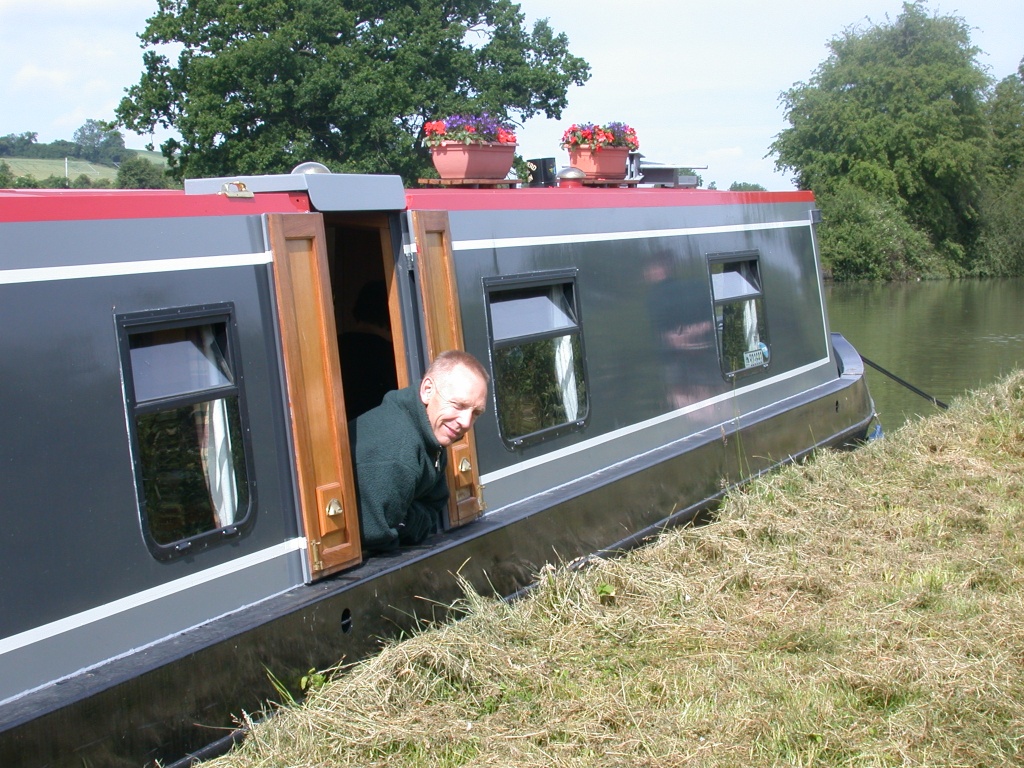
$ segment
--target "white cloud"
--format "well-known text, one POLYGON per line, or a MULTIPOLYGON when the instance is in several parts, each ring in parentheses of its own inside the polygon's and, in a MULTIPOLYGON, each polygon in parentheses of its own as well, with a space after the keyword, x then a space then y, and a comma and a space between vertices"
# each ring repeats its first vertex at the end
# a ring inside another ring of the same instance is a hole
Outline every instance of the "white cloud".
POLYGON ((41 89, 49 90, 56 89, 65 89, 74 79, 75 75, 70 70, 53 68, 45 69, 33 63, 28 63, 15 72, 11 80, 12 89, 16 91, 37 91, 41 89))

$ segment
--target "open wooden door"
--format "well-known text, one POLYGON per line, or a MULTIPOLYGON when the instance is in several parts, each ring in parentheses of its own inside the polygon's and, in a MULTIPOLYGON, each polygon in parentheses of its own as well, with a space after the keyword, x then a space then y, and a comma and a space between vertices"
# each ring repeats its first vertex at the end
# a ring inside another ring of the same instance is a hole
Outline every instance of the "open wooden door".
POLYGON ((345 412, 323 221, 320 214, 272 214, 268 218, 277 299, 301 509, 312 577, 316 579, 360 562, 361 557, 356 496, 345 412))
MULTIPOLYGON (((451 247, 447 213, 442 211, 419 211, 412 214, 414 232, 417 248, 420 284, 429 359, 448 349, 464 349, 460 310, 451 247)), ((484 507, 479 477, 474 433, 471 431, 448 449, 448 481, 451 492, 449 503, 449 523, 454 528, 478 517, 484 507)))

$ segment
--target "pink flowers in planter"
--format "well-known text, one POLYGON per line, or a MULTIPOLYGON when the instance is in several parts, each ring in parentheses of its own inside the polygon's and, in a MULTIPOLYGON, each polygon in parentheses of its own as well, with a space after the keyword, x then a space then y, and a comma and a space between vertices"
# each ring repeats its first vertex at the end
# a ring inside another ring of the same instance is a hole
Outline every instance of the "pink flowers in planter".
POLYGON ((635 129, 627 124, 620 122, 611 122, 604 125, 597 125, 593 123, 573 124, 563 134, 561 146, 570 150, 577 148, 588 148, 598 151, 606 147, 623 147, 636 151, 639 147, 639 142, 635 129))
POLYGON ((498 143, 516 145, 517 139, 510 123, 493 117, 486 113, 479 115, 455 115, 439 120, 427 122, 424 126, 424 146, 435 147, 446 141, 467 144, 498 143))

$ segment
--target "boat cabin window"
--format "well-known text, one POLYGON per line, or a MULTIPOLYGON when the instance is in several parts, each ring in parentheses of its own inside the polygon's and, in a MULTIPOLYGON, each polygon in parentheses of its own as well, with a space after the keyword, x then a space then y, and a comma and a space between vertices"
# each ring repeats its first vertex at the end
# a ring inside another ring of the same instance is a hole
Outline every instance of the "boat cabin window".
POLYGON ((172 557, 240 532, 250 521, 250 486, 248 478, 239 374, 234 340, 233 307, 227 304, 167 311, 122 315, 117 317, 137 491, 144 536, 154 554, 161 558, 172 557))
POLYGON ((589 411, 583 349, 583 339, 575 282, 575 270, 524 277, 511 276, 485 280, 493 371, 494 393, 499 432, 507 448, 514 449, 584 427, 589 411))
POLYGON ((729 378, 768 367, 770 353, 758 255, 755 251, 735 254, 716 254, 708 257, 713 297, 718 346, 723 373, 729 378))

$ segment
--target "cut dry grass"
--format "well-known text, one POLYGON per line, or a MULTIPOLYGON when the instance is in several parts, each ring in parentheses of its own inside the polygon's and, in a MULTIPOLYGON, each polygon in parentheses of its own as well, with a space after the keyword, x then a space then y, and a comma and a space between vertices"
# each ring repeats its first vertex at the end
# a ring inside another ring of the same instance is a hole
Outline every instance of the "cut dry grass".
POLYGON ((211 763, 221 768, 267 766, 814 766, 996 766, 1024 764, 1024 374, 1018 374, 955 404, 950 411, 907 426, 853 453, 828 453, 761 479, 726 499, 715 524, 668 532, 648 547, 577 570, 545 570, 531 596, 511 605, 467 594, 464 619, 389 646, 379 655, 338 675, 305 702, 256 727, 238 750, 211 763))

